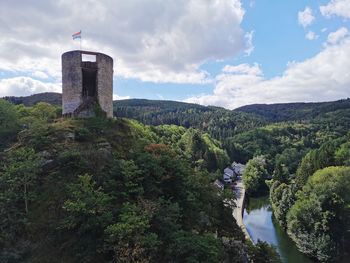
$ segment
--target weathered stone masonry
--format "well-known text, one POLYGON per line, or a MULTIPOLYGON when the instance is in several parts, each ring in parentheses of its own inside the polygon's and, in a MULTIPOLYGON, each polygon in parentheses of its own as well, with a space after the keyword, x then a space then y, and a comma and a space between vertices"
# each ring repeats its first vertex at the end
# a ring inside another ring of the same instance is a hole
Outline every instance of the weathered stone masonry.
POLYGON ((100 53, 76 50, 67 52, 62 55, 62 108, 64 116, 85 117, 94 116, 96 103, 105 112, 107 117, 113 117, 113 60, 110 56, 100 53), (95 58, 95 61, 83 61, 83 55, 88 55, 95 58))

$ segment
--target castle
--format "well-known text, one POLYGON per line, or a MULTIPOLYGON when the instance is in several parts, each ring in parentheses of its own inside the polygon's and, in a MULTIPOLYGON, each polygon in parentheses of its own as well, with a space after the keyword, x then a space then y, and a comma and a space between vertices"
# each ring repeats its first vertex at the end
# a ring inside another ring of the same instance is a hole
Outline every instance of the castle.
POLYGON ((99 110, 103 112, 108 117, 113 117, 113 59, 108 55, 100 53, 87 51, 75 50, 62 54, 62 112, 64 117, 91 117, 96 115, 96 111, 99 110))

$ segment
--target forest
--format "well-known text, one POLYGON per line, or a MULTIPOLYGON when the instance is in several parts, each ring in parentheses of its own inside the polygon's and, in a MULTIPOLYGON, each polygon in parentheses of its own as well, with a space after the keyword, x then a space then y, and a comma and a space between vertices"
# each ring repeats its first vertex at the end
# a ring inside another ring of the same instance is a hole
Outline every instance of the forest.
POLYGON ((213 186, 213 182, 222 175, 220 170, 234 161, 247 164, 243 178, 248 196, 269 195, 275 219, 296 243, 299 250, 317 262, 337 262, 348 255, 350 240, 350 110, 349 99, 333 102, 260 105, 249 105, 232 111, 216 107, 209 107, 178 102, 139 100, 114 101, 115 119, 61 119, 59 106, 46 103, 35 103, 25 106, 13 98, 0 101, 0 139, 1 161, 0 174, 1 250, 1 256, 11 263, 22 257, 38 263, 49 256, 65 258, 67 262, 75 262, 79 259, 85 262, 107 262, 118 259, 122 262, 130 262, 130 256, 138 262, 279 262, 277 252, 263 241, 253 245, 246 240, 233 218, 227 200, 234 197, 228 188, 221 192, 213 186))
POLYGON ((347 251, 350 251, 350 204, 349 200, 350 182, 350 98, 333 102, 315 103, 297 103, 262 105, 249 105, 230 111, 219 108, 177 103, 168 108, 163 106, 162 102, 135 100, 129 100, 121 101, 115 108, 116 113, 150 124, 172 123, 185 126, 190 123, 202 131, 207 132, 221 143, 231 160, 247 164, 243 178, 248 196, 260 196, 269 194, 275 218, 297 245, 298 249, 315 261, 324 262, 336 262, 347 256, 347 251))
POLYGON ((0 262, 233 262, 279 262, 279 257, 275 250, 265 242, 259 242, 255 245, 245 238, 232 216, 233 191, 219 189, 213 183, 218 177, 217 171, 229 163, 229 157, 219 142, 200 130, 172 125, 146 126, 134 120, 122 118, 108 119, 99 117, 86 119, 60 119, 61 108, 43 102, 27 107, 22 104, 16 105, 0 99, 0 262))

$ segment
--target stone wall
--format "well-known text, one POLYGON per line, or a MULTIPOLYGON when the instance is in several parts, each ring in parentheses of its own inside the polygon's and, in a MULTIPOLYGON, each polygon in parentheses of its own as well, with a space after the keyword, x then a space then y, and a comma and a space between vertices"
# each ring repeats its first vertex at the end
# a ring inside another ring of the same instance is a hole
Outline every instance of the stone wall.
POLYGON ((85 115, 80 116, 78 110, 83 105, 84 107, 84 99, 82 94, 83 88, 82 58, 82 54, 92 55, 96 56, 97 72, 97 102, 100 106, 102 110, 106 112, 107 117, 113 117, 113 60, 110 56, 100 53, 76 50, 64 53, 62 56, 62 110, 64 116, 73 116, 84 117, 85 115))

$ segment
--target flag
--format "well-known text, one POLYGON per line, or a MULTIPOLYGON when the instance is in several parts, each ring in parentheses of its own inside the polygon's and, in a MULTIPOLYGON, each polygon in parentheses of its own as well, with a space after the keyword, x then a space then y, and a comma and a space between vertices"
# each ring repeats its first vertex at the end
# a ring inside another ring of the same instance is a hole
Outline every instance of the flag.
POLYGON ((80 31, 73 34, 72 36, 73 40, 79 38, 81 39, 81 32, 82 34, 81 29, 80 31))

